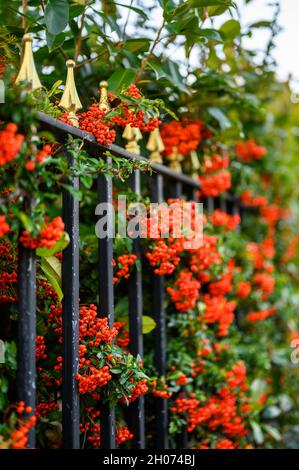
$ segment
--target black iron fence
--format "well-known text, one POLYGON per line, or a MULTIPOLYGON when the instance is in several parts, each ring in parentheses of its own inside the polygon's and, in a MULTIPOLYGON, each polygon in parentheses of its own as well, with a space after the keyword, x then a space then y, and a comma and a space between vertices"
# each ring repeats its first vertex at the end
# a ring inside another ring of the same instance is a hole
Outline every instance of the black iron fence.
MULTIPOLYGON (((80 410, 79 397, 76 376, 79 365, 78 347, 79 337, 79 201, 65 189, 63 196, 63 217, 65 228, 70 238, 69 246, 63 251, 62 268, 63 309, 62 320, 63 347, 62 352, 62 412, 63 448, 80 448, 79 414, 80 410)), ((18 397, 34 410, 36 402, 36 375, 35 352, 36 322, 36 265, 35 252, 19 245, 19 317, 18 326, 18 397)), ((199 182, 191 177, 174 171, 160 164, 152 163, 153 174, 149 180, 151 202, 163 202, 165 190, 173 197, 184 197, 198 201, 199 182)), ((113 239, 108 237, 99 240, 98 285, 100 314, 107 316, 110 327, 114 321, 113 252, 113 239)), ((152 289, 152 314, 156 323, 154 349, 155 367, 159 375, 165 375, 167 347, 166 324, 164 305, 164 276, 153 276, 152 289)), ((142 293, 142 271, 135 268, 129 281, 129 320, 130 352, 134 355, 143 355, 142 315, 143 306, 142 293)), ((39 117, 42 128, 51 132, 58 142, 64 142, 68 134, 83 140, 85 149, 90 155, 100 157, 107 149, 97 143, 94 137, 42 113, 39 117)), ((144 397, 140 397, 129 406, 128 417, 131 431, 134 435, 132 448, 145 448, 145 426, 144 397)), ((168 448, 168 400, 156 397, 154 410, 156 433, 156 448, 163 449, 168 448)), ((104 404, 101 409, 101 447, 106 448, 115 448, 115 420, 114 409, 104 404)), ((229 194, 220 198, 207 198, 203 202, 209 212, 217 207, 231 214, 240 212, 238 200, 229 194)), ((98 203, 112 203, 112 177, 101 174, 98 178, 98 203)), ((147 160, 140 156, 131 153, 116 145, 112 145, 109 149, 112 155, 129 159, 147 160)), ((136 169, 128 182, 133 191, 140 194, 140 172, 136 169)), ((177 448, 186 448, 188 443, 186 430, 178 437, 177 448)), ((141 261, 140 241, 136 239, 133 245, 134 252, 141 261)), ((35 447, 35 431, 31 430, 29 437, 29 447, 35 447)), ((75 177, 67 183, 75 189, 79 187, 79 179, 75 177)), ((112 214, 107 215, 112 218, 112 214)))

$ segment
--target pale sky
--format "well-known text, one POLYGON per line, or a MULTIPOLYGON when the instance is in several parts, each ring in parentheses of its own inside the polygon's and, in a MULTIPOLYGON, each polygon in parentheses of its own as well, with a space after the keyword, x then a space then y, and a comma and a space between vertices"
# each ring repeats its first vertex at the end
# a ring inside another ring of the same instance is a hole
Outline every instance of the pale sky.
MULTIPOLYGON (((291 73, 295 80, 299 80, 299 0, 280 0, 281 8, 281 12, 279 18, 279 24, 283 30, 275 39, 276 48, 273 54, 277 62, 277 74, 280 79, 285 80, 291 73)), ((247 25, 260 20, 270 20, 273 16, 273 7, 269 6, 272 2, 268 0, 255 0, 246 5, 244 0, 238 0, 237 4, 242 5, 240 8, 243 25, 247 25)), ((245 45, 253 49, 263 48, 267 42, 268 35, 264 29, 256 29, 252 38, 245 42, 245 45)))
MULTIPOLYGON (((282 30, 275 40, 276 47, 272 53, 277 63, 276 71, 277 75, 280 80, 286 80, 290 74, 293 77, 292 88, 299 92, 299 0, 280 0, 281 10, 279 17, 279 24, 282 30)), ((262 20, 272 21, 274 12, 273 0, 252 0, 247 6, 245 0, 235 0, 239 8, 241 18, 242 28, 262 20)), ((251 38, 243 38, 243 45, 249 49, 264 51, 269 38, 269 34, 268 30, 263 28, 259 29, 256 28, 252 30, 253 34, 251 38)), ((158 0, 142 0, 146 6, 157 7, 152 9, 152 21, 157 25, 161 24, 162 18, 158 0)), ((178 60, 184 57, 184 51, 179 49, 174 45, 168 45, 169 56, 178 60)), ((229 14, 213 18, 214 27, 218 27, 227 20, 231 18, 229 14)), ((198 60, 198 51, 190 55, 191 63, 197 64, 198 60)), ((128 10, 123 8, 123 19, 125 20, 128 10)), ((130 0, 122 0, 121 4, 128 4, 130 0)), ((132 11, 129 18, 133 19, 135 15, 132 11)), ((130 21, 127 28, 130 29, 130 21)), ((207 23, 204 27, 210 27, 207 23)), ((132 25, 132 32, 135 30, 132 25)), ((234 12, 234 17, 237 18, 234 12)), ((133 0, 133 7, 135 2, 133 0)))

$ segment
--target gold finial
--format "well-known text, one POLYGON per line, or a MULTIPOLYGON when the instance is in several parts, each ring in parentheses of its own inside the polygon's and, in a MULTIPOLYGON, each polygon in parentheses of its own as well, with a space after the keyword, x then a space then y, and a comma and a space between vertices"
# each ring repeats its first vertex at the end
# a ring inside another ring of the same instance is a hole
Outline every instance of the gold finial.
POLYGON ((74 72, 75 62, 72 60, 66 60, 67 72, 67 76, 66 83, 63 95, 59 104, 59 106, 65 110, 69 114, 69 118, 72 122, 75 127, 78 127, 78 119, 76 115, 77 111, 82 108, 82 105, 79 98, 76 87, 74 77, 74 72))
POLYGON ((20 70, 15 82, 17 84, 24 81, 31 83, 31 87, 32 91, 43 87, 42 86, 36 70, 32 48, 32 39, 29 33, 23 36, 23 51, 20 70))
POLYGON ((131 127, 131 125, 127 125, 123 133, 122 137, 127 140, 126 149, 132 153, 139 154, 140 150, 140 146, 138 145, 138 141, 142 139, 142 135, 139 129, 134 127, 131 127))
POLYGON ((198 177, 198 171, 200 167, 200 164, 197 152, 194 150, 190 152, 190 157, 192 173, 192 178, 197 179, 198 177))
POLYGON ((146 148, 151 152, 150 157, 150 161, 153 162, 157 163, 162 164, 163 162, 161 155, 165 148, 163 141, 160 134, 159 128, 155 128, 150 134, 146 148))
POLYGON ((99 85, 100 85, 100 95, 99 108, 108 111, 110 111, 110 107, 108 97, 108 82, 106 81, 101 81, 99 85))
POLYGON ((170 162, 170 165, 169 165, 171 169, 179 173, 182 173, 182 167, 180 162, 184 159, 183 155, 179 153, 177 147, 173 147, 172 153, 167 157, 170 162))

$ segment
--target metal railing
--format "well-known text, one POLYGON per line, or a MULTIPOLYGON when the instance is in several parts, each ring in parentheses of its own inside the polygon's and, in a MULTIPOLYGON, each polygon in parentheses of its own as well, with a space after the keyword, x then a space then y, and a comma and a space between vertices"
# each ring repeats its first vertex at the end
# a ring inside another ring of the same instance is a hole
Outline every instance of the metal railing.
MULTIPOLYGON (((62 215, 66 230, 70 238, 69 246, 63 251, 62 268, 63 307, 62 320, 63 347, 62 352, 62 410, 63 448, 80 448, 79 416, 80 412, 79 397, 76 376, 79 366, 78 346, 79 338, 79 201, 68 191, 64 189, 62 215)), ((35 410, 36 401, 36 370, 35 357, 36 313, 36 261, 34 251, 19 246, 19 305, 18 336, 18 397, 35 410)), ((172 197, 186 196, 190 199, 198 201, 197 194, 200 186, 198 181, 186 175, 174 172, 169 168, 159 164, 152 163, 153 174, 149 180, 151 202, 163 202, 166 187, 172 197)), ((109 325, 114 323, 113 253, 113 239, 108 237, 104 239, 99 239, 98 284, 100 314, 108 317, 109 325)), ((164 305, 164 276, 153 275, 152 290, 152 314, 156 323, 154 349, 155 367, 159 375, 165 375, 167 347, 166 320, 164 305)), ((129 320, 130 352, 134 355, 143 355, 142 317, 143 304, 142 295, 142 272, 135 267, 129 281, 129 320)), ((65 142, 68 135, 83 140, 85 150, 91 155, 99 157, 104 154, 107 149, 96 142, 93 136, 40 112, 39 117, 41 129, 50 131, 58 142, 65 142)), ((145 448, 145 426, 144 397, 140 397, 129 406, 128 416, 130 429, 134 435, 132 448, 145 448)), ((164 449, 168 447, 168 401, 162 398, 155 398, 155 406, 156 448, 164 449)), ((115 448, 115 420, 114 409, 104 404, 101 408, 101 448, 115 448)), ((218 207, 232 214, 239 212, 239 202, 232 196, 228 194, 223 198, 208 198, 203 201, 209 212, 218 207)), ((98 202, 112 202, 113 185, 111 176, 101 175, 98 178, 98 202)), ((149 161, 138 155, 133 154, 116 145, 110 145, 109 150, 114 156, 149 161)), ((129 181, 130 188, 140 195, 140 170, 135 170, 129 181)), ((186 448, 188 443, 186 430, 179 437, 177 443, 178 448, 186 448)), ((141 261, 141 251, 139 239, 133 242, 134 253, 141 261)), ((35 447, 35 433, 32 429, 29 438, 29 447, 35 447)), ((67 182, 76 190, 79 186, 78 176, 67 182)))

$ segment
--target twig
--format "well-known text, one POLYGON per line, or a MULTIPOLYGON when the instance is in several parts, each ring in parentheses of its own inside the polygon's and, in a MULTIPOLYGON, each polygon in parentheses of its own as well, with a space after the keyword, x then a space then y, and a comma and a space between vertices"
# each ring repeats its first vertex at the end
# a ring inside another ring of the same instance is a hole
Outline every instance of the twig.
POLYGON ((27 10, 27 0, 22 0, 22 10, 23 14, 22 19, 22 27, 25 31, 26 27, 26 17, 25 17, 27 10))
POLYGON ((134 81, 137 82, 139 81, 145 69, 148 62, 152 56, 155 49, 161 39, 160 38, 165 25, 165 20, 164 18, 162 24, 158 32, 156 38, 153 43, 151 48, 147 56, 142 60, 141 65, 141 66, 137 75, 136 76, 134 81))
POLYGON ((81 51, 82 43, 82 36, 84 25, 85 18, 86 12, 86 0, 85 0, 83 13, 82 13, 78 39, 77 39, 75 48, 74 59, 75 63, 77 63, 77 60, 79 55, 81 51))
POLYGON ((131 9, 130 9, 133 3, 133 0, 131 0, 130 3, 129 9, 128 12, 125 23, 123 28, 122 35, 123 40, 125 39, 126 35, 126 30, 130 16, 131 12, 131 9))

